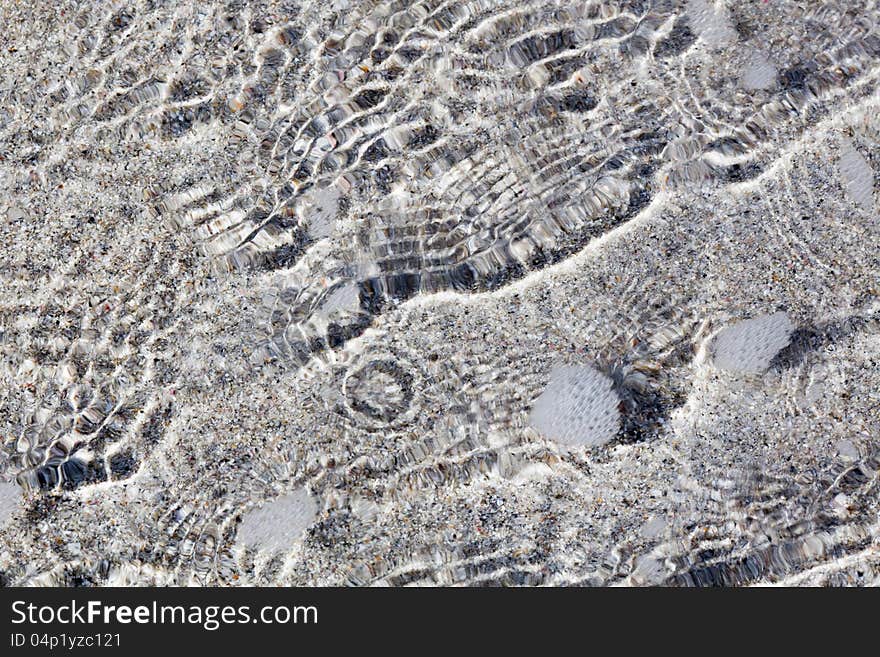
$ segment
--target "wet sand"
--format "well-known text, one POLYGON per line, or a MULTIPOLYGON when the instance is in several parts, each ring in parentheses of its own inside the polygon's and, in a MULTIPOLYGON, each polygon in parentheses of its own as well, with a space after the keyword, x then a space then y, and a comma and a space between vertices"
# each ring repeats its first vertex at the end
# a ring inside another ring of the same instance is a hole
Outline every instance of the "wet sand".
POLYGON ((871 585, 880 582, 877 476, 880 471, 880 228, 875 178, 880 173, 877 10, 871 2, 668 2, 273 3, 134 3, 0 4, 0 184, 0 583, 21 585, 871 585))

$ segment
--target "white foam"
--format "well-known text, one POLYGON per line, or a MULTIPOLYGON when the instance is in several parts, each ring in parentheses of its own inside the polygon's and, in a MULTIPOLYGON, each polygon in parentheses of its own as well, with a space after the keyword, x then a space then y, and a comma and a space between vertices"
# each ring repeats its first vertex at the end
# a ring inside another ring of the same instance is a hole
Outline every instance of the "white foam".
POLYGON ((837 454, 844 460, 849 461, 855 461, 861 456, 858 448, 852 441, 846 440, 841 440, 836 445, 837 454))
POLYGON ((640 533, 646 538, 651 539, 656 538, 664 532, 667 526, 667 523, 665 518, 661 516, 654 516, 647 521, 643 526, 640 533))
POLYGON ((767 89, 771 87, 775 84, 777 76, 777 71, 775 66, 765 54, 755 50, 743 68, 741 74, 740 83, 743 88, 751 91, 756 90, 767 89))
POLYGON ((737 34, 731 23, 727 11, 716 3, 709 0, 688 0, 686 10, 693 31, 709 46, 715 48, 721 48, 734 44, 737 39, 737 34))
POLYGON ((874 205, 874 173, 872 167, 867 161, 854 147, 847 139, 841 143, 839 162, 839 170, 847 193, 854 202, 867 211, 873 211, 874 205))
POLYGON ((544 436, 562 444, 574 446, 598 446, 606 443, 614 438, 620 427, 619 398, 613 390, 611 379, 590 367, 569 365, 555 368, 545 389, 534 403, 530 417, 530 424, 544 436))
POLYGON ((27 212, 24 208, 17 206, 12 206, 7 209, 6 215, 9 222, 26 221, 30 218, 29 217, 27 212))
POLYGON ((732 371, 757 373, 765 371, 778 352, 788 345, 794 326, 785 312, 777 312, 737 323, 722 330, 715 338, 712 348, 713 362, 720 369, 732 371))
POLYGON ((2 526, 11 516, 18 507, 22 496, 22 488, 15 483, 5 482, 0 482, 0 526, 2 526))
POLYGON ((246 513, 238 530, 237 545, 273 552, 288 550, 312 523, 317 513, 317 506, 306 490, 302 488, 267 503, 246 513))

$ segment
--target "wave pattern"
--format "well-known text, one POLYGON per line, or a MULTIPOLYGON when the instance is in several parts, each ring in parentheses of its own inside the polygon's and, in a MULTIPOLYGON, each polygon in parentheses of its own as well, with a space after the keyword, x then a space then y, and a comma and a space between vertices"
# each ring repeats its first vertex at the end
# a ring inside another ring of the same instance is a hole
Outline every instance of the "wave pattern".
POLYGON ((0 2, 0 14, 14 36, 0 51, 0 237, 11 246, 0 254, 0 479, 19 482, 25 497, 0 539, 28 561, 0 556, 0 584, 35 584, 744 585, 762 583, 866 584, 879 582, 877 378, 877 175, 880 165, 880 126, 876 118, 880 44, 874 0, 750 3, 697 0, 474 0, 179 3, 141 0, 127 3, 61 3, 54 13, 0 2), (559 364, 590 366, 613 384, 621 430, 601 446, 560 446, 530 427, 529 414, 559 364), (706 355, 716 334, 731 324, 784 310, 796 326, 789 345, 755 373, 721 372, 706 355), (249 508, 303 489, 316 513, 303 535, 271 553, 236 541, 249 508))

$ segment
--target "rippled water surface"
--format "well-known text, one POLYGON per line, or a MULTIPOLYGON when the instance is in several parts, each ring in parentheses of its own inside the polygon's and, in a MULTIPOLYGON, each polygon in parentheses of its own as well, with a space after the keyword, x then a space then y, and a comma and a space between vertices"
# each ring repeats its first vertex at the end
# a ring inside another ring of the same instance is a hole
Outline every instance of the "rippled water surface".
POLYGON ((352 2, 0 2, 0 223, 0 584, 407 585, 867 585, 880 583, 880 284, 878 223, 880 8, 874 0, 664 0, 352 2))

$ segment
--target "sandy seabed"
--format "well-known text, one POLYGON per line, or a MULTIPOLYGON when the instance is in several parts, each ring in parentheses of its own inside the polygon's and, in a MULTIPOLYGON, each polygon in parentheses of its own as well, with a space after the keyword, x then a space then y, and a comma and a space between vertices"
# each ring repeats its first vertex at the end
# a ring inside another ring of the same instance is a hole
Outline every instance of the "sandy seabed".
POLYGON ((0 582, 4 585, 868 585, 880 583, 880 227, 875 179, 880 171, 880 6, 869 0, 716 0, 329 2, 1 2, 0 41, 0 582))

